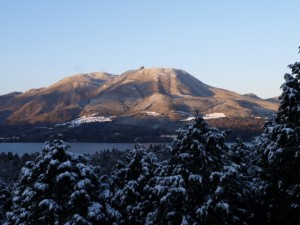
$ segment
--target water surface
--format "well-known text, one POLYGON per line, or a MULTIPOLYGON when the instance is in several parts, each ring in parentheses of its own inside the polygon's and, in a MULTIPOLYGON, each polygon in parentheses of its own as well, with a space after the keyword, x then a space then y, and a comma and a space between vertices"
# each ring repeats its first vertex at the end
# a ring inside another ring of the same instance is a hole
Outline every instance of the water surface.
MULTIPOLYGON (((86 154, 94 154, 101 151, 108 149, 108 150, 112 150, 113 148, 124 151, 124 150, 128 149, 132 149, 134 147, 134 143, 93 143, 73 142, 69 142, 71 148, 69 150, 75 153, 86 154)), ((13 154, 18 153, 16 154, 22 155, 25 153, 29 153, 39 152, 41 151, 43 146, 44 146, 44 143, 25 143, 19 142, 21 143, 0 143, 0 152, 12 152, 13 154)), ((147 147, 151 144, 149 143, 145 143, 143 144, 146 148, 147 147)))

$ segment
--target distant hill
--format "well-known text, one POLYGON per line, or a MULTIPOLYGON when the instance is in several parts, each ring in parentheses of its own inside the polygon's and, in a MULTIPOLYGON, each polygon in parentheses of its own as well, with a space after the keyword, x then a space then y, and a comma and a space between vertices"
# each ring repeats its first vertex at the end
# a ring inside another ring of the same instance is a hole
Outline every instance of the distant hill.
POLYGON ((278 104, 279 104, 280 101, 278 96, 277 97, 269 98, 265 100, 278 104))
POLYGON ((84 108, 93 98, 99 87, 108 80, 112 78, 113 75, 102 73, 93 73, 89 74, 82 74, 68 77, 46 88, 32 89, 24 93, 17 93, 10 95, 8 100, 4 100, 8 98, 7 95, 0 96, 0 122, 12 124, 21 123, 28 123, 32 124, 37 123, 52 123, 70 120, 80 115, 81 112, 84 108))
POLYGON ((182 120, 193 114, 196 110, 202 114, 222 113, 225 117, 234 116, 240 117, 251 116, 266 116, 271 114, 277 110, 278 106, 278 101, 274 100, 263 100, 253 94, 241 95, 234 92, 210 86, 197 79, 183 70, 168 68, 140 68, 142 69, 128 71, 120 75, 113 75, 105 73, 99 73, 81 74, 68 77, 46 88, 33 89, 23 93, 18 92, 0 96, 0 124, 30 124, 45 123, 49 124, 64 123, 82 117, 91 115, 105 117, 109 116, 115 118, 124 116, 129 117, 151 117, 155 116, 165 118, 169 120, 182 120))

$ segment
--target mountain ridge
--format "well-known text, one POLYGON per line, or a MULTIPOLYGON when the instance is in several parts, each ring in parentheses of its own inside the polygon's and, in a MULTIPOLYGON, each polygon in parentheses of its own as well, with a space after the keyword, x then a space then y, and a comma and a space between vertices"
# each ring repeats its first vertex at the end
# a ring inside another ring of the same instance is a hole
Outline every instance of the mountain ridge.
POLYGON ((26 123, 30 124, 41 123, 63 123, 80 117, 89 115, 106 116, 145 116, 145 112, 154 112, 171 120, 179 120, 189 114, 194 113, 197 109, 201 114, 218 113, 223 113, 227 116, 266 116, 271 114, 278 109, 278 103, 273 99, 270 101, 262 99, 253 94, 241 95, 237 93, 205 84, 185 71, 179 69, 167 68, 143 68, 135 70, 130 70, 125 72, 120 75, 114 75, 100 72, 85 74, 79 74, 67 77, 47 87, 38 89, 34 89, 21 93, 17 92, 10 94, 0 96, 0 124, 9 124, 26 123))

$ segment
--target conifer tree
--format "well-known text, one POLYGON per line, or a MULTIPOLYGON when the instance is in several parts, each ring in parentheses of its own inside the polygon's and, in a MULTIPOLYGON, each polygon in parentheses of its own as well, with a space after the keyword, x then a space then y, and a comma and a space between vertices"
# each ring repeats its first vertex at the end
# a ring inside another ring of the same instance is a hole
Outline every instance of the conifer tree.
POLYGON ((257 199, 257 215, 258 221, 262 224, 284 224, 288 225, 295 224, 300 224, 300 63, 296 62, 295 64, 289 65, 291 72, 284 75, 285 83, 281 86, 282 92, 280 98, 280 104, 278 112, 266 122, 263 134, 256 140, 254 147, 256 155, 254 161, 257 167, 255 180, 256 184, 254 189, 257 199))
POLYGON ((254 219, 252 204, 253 201, 251 193, 251 189, 253 185, 252 179, 250 171, 252 168, 252 164, 251 157, 252 153, 251 151, 251 147, 243 143, 242 139, 239 136, 236 140, 236 142, 231 145, 227 157, 227 161, 228 159, 227 165, 231 165, 225 168, 233 169, 236 173, 232 173, 234 181, 232 188, 228 188, 229 192, 227 196, 230 198, 231 193, 241 193, 243 194, 236 199, 234 195, 232 198, 236 204, 240 208, 235 208, 233 214, 239 218, 243 218, 242 220, 246 223, 251 223, 254 219))
POLYGON ((0 223, 3 224, 5 220, 5 217, 6 213, 9 209, 11 205, 11 194, 9 189, 5 183, 3 183, 0 179, 0 223))
POLYGON ((106 190, 107 211, 110 218, 111 223, 118 224, 130 224, 132 225, 145 224, 145 218, 148 212, 152 210, 152 201, 149 190, 149 181, 153 176, 157 160, 155 155, 147 150, 141 144, 136 144, 135 147, 124 155, 124 162, 119 162, 116 170, 110 178, 110 191, 106 190))
POLYGON ((86 164, 87 160, 84 156, 75 154, 67 150, 70 146, 62 140, 56 139, 46 143, 41 154, 33 161, 29 161, 23 168, 13 195, 13 205, 10 212, 7 213, 8 221, 9 224, 60 224, 98 224, 105 221, 105 217, 102 206, 98 201, 98 189, 99 187, 98 180, 94 172, 93 167, 86 164))
POLYGON ((180 130, 172 146, 172 155, 168 162, 160 166, 156 174, 156 184, 154 188, 154 194, 157 198, 154 204, 156 209, 147 216, 146 224, 202 224, 206 225, 223 224, 244 224, 243 217, 238 217, 246 211, 239 206, 243 206, 239 202, 243 197, 243 187, 236 181, 238 170, 227 163, 227 159, 228 148, 225 144, 227 132, 222 132, 215 128, 211 127, 197 114, 195 121, 189 126, 187 130, 180 130), (239 214, 235 214, 238 210, 239 214))

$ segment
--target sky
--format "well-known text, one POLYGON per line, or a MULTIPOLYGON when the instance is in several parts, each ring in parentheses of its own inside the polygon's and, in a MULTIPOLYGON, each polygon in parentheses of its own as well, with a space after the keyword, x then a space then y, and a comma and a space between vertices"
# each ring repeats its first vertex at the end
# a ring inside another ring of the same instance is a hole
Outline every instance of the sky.
POLYGON ((24 91, 34 88, 46 87, 64 78, 75 74, 101 71, 117 74, 143 66, 147 68, 156 67, 178 68, 186 71, 208 85, 234 91, 241 94, 254 93, 263 99, 281 95, 280 85, 284 82, 283 75, 291 71, 286 66, 299 60, 298 47, 300 43, 300 1, 296 0, 225 0, 153 0, 149 1, 143 0, 28 0, 24 1, 10 0, 0 0, 0 95, 16 91, 24 91))

